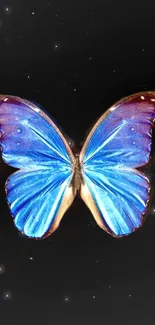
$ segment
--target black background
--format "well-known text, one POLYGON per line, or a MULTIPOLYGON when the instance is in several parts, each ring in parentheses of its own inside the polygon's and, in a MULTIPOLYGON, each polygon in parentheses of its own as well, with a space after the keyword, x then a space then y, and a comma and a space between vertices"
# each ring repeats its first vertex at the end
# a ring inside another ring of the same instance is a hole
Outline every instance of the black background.
MULTIPOLYGON (((136 92, 155 89, 155 1, 67 0, 11 0, 0 0, 0 93, 16 95, 41 104, 80 148, 87 131, 98 117, 117 100, 136 92)), ((62 220, 60 227, 52 236, 42 241, 37 241, 21 236, 14 227, 5 199, 4 184, 7 176, 13 171, 1 161, 0 166, 0 324, 76 324, 123 324, 130 325, 145 324, 154 325, 155 321, 155 206, 153 195, 149 216, 143 227, 135 233, 123 239, 113 239, 97 226, 90 212, 81 200, 77 198, 62 220)), ((153 174, 154 167, 150 170, 153 174)))

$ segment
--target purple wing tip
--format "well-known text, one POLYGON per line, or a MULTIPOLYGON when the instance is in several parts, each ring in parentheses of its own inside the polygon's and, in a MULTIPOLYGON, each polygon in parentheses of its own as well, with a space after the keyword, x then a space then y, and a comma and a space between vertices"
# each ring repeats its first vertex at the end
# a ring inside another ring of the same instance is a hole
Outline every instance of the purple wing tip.
POLYGON ((131 105, 131 107, 135 106, 136 104, 140 104, 138 105, 139 109, 139 112, 149 111, 153 115, 150 117, 155 118, 155 92, 151 91, 147 91, 149 92, 142 92, 130 95, 130 96, 123 98, 120 100, 113 106, 111 107, 117 107, 120 105, 124 105, 126 106, 131 105), (146 106, 146 105, 148 105, 147 109, 146 106))

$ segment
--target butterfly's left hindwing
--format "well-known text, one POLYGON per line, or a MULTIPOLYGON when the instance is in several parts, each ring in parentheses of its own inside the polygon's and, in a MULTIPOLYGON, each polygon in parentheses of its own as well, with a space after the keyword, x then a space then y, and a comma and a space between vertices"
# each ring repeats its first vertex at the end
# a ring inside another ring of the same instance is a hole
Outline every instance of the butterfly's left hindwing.
POLYGON ((39 238, 45 237, 51 234, 58 226, 61 219, 62 215, 71 203, 73 198, 72 189, 69 185, 71 180, 71 174, 70 170, 66 171, 60 169, 56 171, 57 170, 48 169, 34 170, 30 171, 22 170, 16 172, 9 177, 6 183, 7 200, 14 220, 14 222, 19 231, 30 237, 39 238))
POLYGON ((6 183, 6 188, 7 198, 11 213, 13 216, 16 227, 26 235, 30 237, 41 238, 53 232, 58 226, 63 215, 74 199, 72 188, 70 184, 73 174, 73 169, 74 157, 67 142, 52 120, 39 108, 33 104, 20 98, 9 96, 0 96, 0 123, 2 158, 8 164, 21 170, 16 172, 9 177, 6 183))
POLYGON ((129 234, 142 225, 146 214, 150 197, 150 182, 143 173, 139 172, 136 168, 141 167, 149 163, 152 139, 152 128, 155 116, 155 93, 151 92, 147 92, 130 96, 117 103, 108 110, 98 121, 88 136, 80 155, 80 160, 84 182, 81 187, 81 196, 92 212, 98 225, 109 233, 114 236, 123 236, 129 234))

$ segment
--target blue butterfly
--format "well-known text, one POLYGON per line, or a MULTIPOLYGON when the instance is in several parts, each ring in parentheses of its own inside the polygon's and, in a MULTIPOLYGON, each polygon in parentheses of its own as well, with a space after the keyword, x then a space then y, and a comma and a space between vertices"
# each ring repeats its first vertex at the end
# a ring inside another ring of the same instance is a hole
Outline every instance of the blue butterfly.
POLYGON ((142 225, 147 211, 150 198, 150 183, 146 176, 136 168, 149 164, 151 148, 151 135, 155 114, 155 92, 145 92, 132 95, 121 100, 115 104, 104 113, 91 130, 79 155, 74 155, 70 145, 60 130, 52 120, 41 108, 34 104, 19 97, 0 95, 0 122, 2 158, 9 165, 19 169, 8 178, 5 186, 8 204, 16 227, 27 236, 40 239, 48 236, 57 229, 64 214, 71 204, 78 192, 91 211, 98 225, 113 237, 121 237, 129 234, 142 225))

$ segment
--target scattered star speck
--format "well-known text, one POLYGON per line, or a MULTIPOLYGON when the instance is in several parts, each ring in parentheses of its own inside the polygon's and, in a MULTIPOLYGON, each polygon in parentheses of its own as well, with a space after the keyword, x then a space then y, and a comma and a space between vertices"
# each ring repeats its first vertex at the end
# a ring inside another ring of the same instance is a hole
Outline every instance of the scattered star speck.
POLYGON ((0 275, 1 275, 5 272, 5 268, 4 264, 1 264, 0 267, 0 275))
POLYGON ((54 47, 55 51, 56 50, 60 48, 60 44, 55 44, 54 47))
MULTIPOLYGON (((155 116, 155 95, 150 96, 151 110, 147 104, 147 97, 142 91, 154 91, 155 67, 154 63, 153 6, 136 6, 136 1, 127 7, 118 2, 112 5, 110 1, 81 2, 48 0, 42 1, 0 1, 1 86, 0 107, 0 139, 1 149, 0 174, 1 178, 0 255, 0 325, 11 324, 47 323, 54 324, 84 322, 89 323, 113 324, 138 321, 143 324, 147 314, 150 322, 154 314, 155 262, 155 180, 153 176, 155 172, 154 142, 150 164, 133 170, 125 165, 136 165, 136 152, 139 166, 143 151, 143 144, 140 140, 147 128, 149 116, 155 116), (128 236, 118 239, 106 233, 110 224, 119 232, 119 227, 116 220, 120 213, 120 228, 126 232, 128 228, 138 225, 143 216, 149 194, 147 181, 140 172, 145 173, 152 182, 151 203, 148 212, 148 220, 141 229, 128 236), (114 112, 118 105, 114 105, 120 98, 140 92, 137 103, 133 108, 132 121, 124 125, 123 131, 116 126, 126 120, 128 113, 120 109, 121 113, 114 112), (97 138, 90 131, 95 122, 110 107, 108 114, 103 116, 103 133, 100 138, 100 128, 97 124, 97 138), (88 187, 83 178, 86 178, 85 171, 97 177, 99 171, 101 178, 88 187), (73 197, 72 185, 78 180, 82 182, 78 195, 67 211, 73 197), (35 239, 35 232, 41 236, 43 226, 45 234, 53 234, 43 240, 35 239), (78 160, 82 171, 76 180, 74 176, 78 160), (122 167, 113 170, 112 166, 119 164, 119 159, 125 163, 122 167), (148 109, 148 114, 141 113, 141 109, 136 113, 139 102, 143 112, 148 109), (100 186, 94 197, 89 193, 100 186), (19 108, 17 97, 23 98, 19 108), (127 173, 134 171, 133 180, 127 173), (80 197, 83 193, 86 201, 86 205, 80 197), (54 234, 52 232, 60 223, 60 227, 54 234), (27 107, 29 101, 33 103, 33 107, 27 107), (106 183, 102 194, 102 181, 106 183), (80 158, 74 159, 71 152, 80 158), (148 121, 143 126, 143 118, 148 121), (63 172, 67 178, 63 182, 63 172), (103 215, 98 210, 103 207, 103 215), (4 164, 8 159, 10 166, 4 164), (43 120, 47 112, 47 120, 43 120), (99 148, 103 148, 101 156, 99 148), (92 216, 96 216, 97 224, 92 216), (99 167, 95 166, 98 159, 99 167), (85 142, 85 147, 79 155, 85 142), (100 205, 97 209, 97 199, 100 205), (61 222, 63 211, 65 215, 61 222), (130 143, 133 150, 129 150, 130 143), (22 231, 30 235, 26 236, 22 231), (51 122, 50 117, 56 126, 51 122)), ((149 154, 151 133, 147 132, 144 142, 144 153, 149 154)))
POLYGON ((3 299, 6 301, 8 301, 12 299, 12 294, 10 290, 6 291, 3 293, 3 299))
POLYGON ((12 12, 12 8, 10 7, 5 7, 4 10, 6 14, 10 14, 12 12))
POLYGON ((65 296, 64 298, 64 302, 67 303, 71 302, 70 301, 70 297, 69 296, 65 296))

